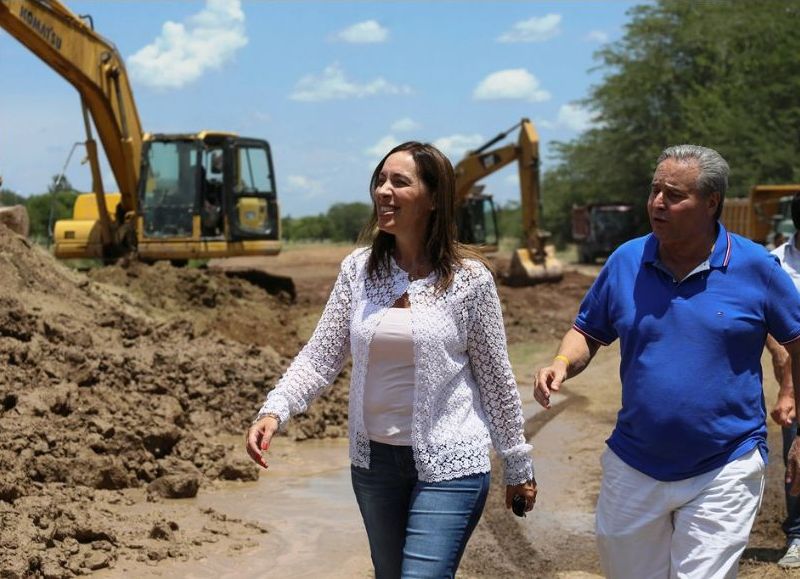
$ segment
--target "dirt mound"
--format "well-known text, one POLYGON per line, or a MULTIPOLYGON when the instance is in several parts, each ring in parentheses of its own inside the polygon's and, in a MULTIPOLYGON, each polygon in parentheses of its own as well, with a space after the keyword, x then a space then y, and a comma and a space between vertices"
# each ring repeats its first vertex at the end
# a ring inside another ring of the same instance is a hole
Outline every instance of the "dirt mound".
POLYGON ((546 283, 525 287, 511 287, 500 285, 498 289, 502 301, 504 318, 509 343, 524 342, 532 339, 547 340, 555 338, 560 339, 573 322, 578 311, 577 307, 594 279, 576 272, 568 271, 559 283, 546 283))
POLYGON ((88 273, 91 280, 112 285, 123 290, 125 298, 140 311, 160 320, 173 319, 189 320, 200 336, 217 333, 242 343, 274 347, 280 354, 293 355, 302 344, 298 337, 292 322, 292 312, 288 295, 281 293, 274 295, 240 277, 230 276, 223 271, 174 267, 163 261, 150 266, 136 261, 94 270, 88 273))
MULTIPOLYGON (((288 303, 241 280, 197 270, 135 264, 105 268, 87 275, 66 269, 48 254, 0 224, 0 506, 0 570, 4 577, 29 576, 67 577, 111 565, 122 550, 137 550, 147 558, 180 557, 204 542, 202 536, 176 532, 174 523, 113 515, 110 506, 128 500, 128 490, 149 488, 152 501, 161 496, 192 496, 202 486, 216 479, 255 479, 257 468, 246 461, 238 441, 269 385, 273 385, 300 343, 288 303), (227 439, 225 435, 238 434, 236 447, 227 439)), ((316 405, 309 415, 294 422, 289 433, 294 438, 344 435, 346 419, 346 388, 337 388, 337 398, 316 405)))
POLYGON ((13 231, 25 237, 29 235, 30 222, 27 210, 24 205, 15 205, 7 207, 0 206, 0 223, 4 224, 13 231))

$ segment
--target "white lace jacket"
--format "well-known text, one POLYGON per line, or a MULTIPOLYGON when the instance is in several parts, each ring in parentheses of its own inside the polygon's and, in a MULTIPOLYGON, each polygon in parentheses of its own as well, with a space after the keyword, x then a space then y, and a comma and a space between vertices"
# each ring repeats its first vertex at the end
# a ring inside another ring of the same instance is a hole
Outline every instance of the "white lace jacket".
POLYGON ((507 355, 505 334, 500 304, 494 281, 489 271, 477 261, 467 261, 455 271, 452 284, 444 294, 434 294, 435 273, 426 279, 409 282, 407 274, 392 261, 390 275, 375 279, 365 275, 369 249, 358 249, 345 258, 330 297, 313 335, 269 394, 258 416, 275 412, 283 423, 291 416, 305 411, 308 405, 341 372, 349 349, 354 360, 349 395, 350 458, 354 465, 369 469, 370 447, 363 417, 363 395, 370 343, 379 320, 401 295, 407 291, 410 300, 416 374, 416 384, 412 428, 412 445, 419 478, 429 483, 490 471, 488 447, 491 442, 505 462, 505 484, 518 484, 533 478, 533 465, 523 433, 523 419, 519 395, 507 355))

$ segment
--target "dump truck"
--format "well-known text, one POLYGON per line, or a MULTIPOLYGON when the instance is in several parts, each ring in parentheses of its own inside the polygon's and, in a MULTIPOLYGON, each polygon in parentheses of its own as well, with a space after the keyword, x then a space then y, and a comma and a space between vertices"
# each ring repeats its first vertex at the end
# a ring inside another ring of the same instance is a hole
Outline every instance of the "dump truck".
POLYGON ((542 282, 556 282, 563 278, 563 266, 555 257, 553 247, 546 244, 550 233, 540 228, 541 203, 540 188, 539 137, 532 122, 524 117, 520 122, 495 137, 477 149, 469 152, 455 165, 457 216, 461 241, 481 244, 486 251, 496 251, 500 233, 497 228, 496 213, 492 196, 484 193, 479 181, 512 163, 516 162, 519 174, 523 235, 519 247, 513 252, 509 271, 502 274, 501 280, 510 285, 530 285, 542 282), (515 143, 492 147, 509 136, 519 128, 515 143))
POLYGON ((800 192, 800 184, 776 184, 774 185, 757 185, 752 187, 747 197, 739 198, 727 198, 724 201, 720 220, 729 231, 742 235, 762 244, 770 244, 780 226, 785 229, 787 219, 792 220, 788 212, 787 203, 795 193, 800 192))
POLYGON ((627 203, 613 203, 609 202, 573 206, 571 214, 572 237, 578 248, 578 262, 583 263, 594 263, 596 259, 608 257, 619 245, 635 236, 637 229, 637 221, 634 205, 627 203))
POLYGON ((85 144, 92 175, 92 192, 77 196, 72 219, 57 221, 54 230, 54 252, 57 258, 99 258, 108 261, 130 253, 147 262, 162 259, 180 262, 195 258, 277 254, 281 250, 280 217, 271 152, 269 142, 222 131, 205 131, 170 134, 143 131, 124 61, 113 44, 93 30, 91 19, 77 16, 58 0, 0 0, 0 26, 75 88, 80 96, 86 137, 85 144), (92 126, 96 130, 120 192, 105 191, 92 126))

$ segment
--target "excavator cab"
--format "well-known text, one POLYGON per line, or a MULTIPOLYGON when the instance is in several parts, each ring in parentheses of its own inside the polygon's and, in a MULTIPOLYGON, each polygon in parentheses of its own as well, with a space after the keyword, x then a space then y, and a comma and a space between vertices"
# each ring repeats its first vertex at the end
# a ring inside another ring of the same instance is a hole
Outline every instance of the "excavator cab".
POLYGON ((275 254, 279 248, 279 215, 271 154, 269 144, 262 140, 240 138, 229 134, 201 133, 197 135, 155 135, 145 140, 140 191, 141 220, 138 252, 142 259, 176 259, 220 257, 234 253, 241 256, 247 246, 259 247, 258 254, 269 253, 267 243, 277 244, 275 254))
POLYGON ((498 233, 496 211, 492 196, 482 193, 484 185, 474 185, 468 196, 461 201, 456 213, 459 242, 480 246, 484 252, 490 253, 498 250, 498 233))

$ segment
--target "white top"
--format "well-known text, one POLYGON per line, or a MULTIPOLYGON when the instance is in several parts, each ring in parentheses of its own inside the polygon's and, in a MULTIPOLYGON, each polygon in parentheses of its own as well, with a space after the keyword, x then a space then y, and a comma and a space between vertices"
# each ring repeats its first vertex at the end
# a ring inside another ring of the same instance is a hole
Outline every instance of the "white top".
POLYGON ((350 460, 355 467, 370 468, 370 442, 364 422, 364 387, 375 328, 397 299, 407 292, 410 302, 416 386, 412 415, 412 447, 419 480, 436 482, 490 471, 489 445, 493 445, 504 466, 506 484, 519 484, 533 478, 533 467, 524 433, 522 409, 515 379, 509 362, 500 301, 491 272, 476 260, 465 260, 454 268, 452 283, 444 293, 435 291, 436 274, 414 281, 391 259, 379 276, 368 276, 366 267, 371 250, 361 248, 346 256, 327 304, 314 333, 268 396, 257 416, 275 412, 283 426, 291 416, 305 411, 309 403, 329 386, 342 369, 349 353, 353 360, 349 397, 349 426, 350 460))
POLYGON ((770 252, 778 257, 784 270, 789 274, 796 288, 800 291, 800 251, 795 247, 795 243, 797 232, 790 237, 788 241, 770 252))
POLYGON ((370 440, 393 445, 411 446, 412 415, 414 398, 415 376, 413 342, 411 328, 411 308, 392 307, 388 309, 378 324, 370 346, 368 363, 364 389, 364 423, 370 440))

